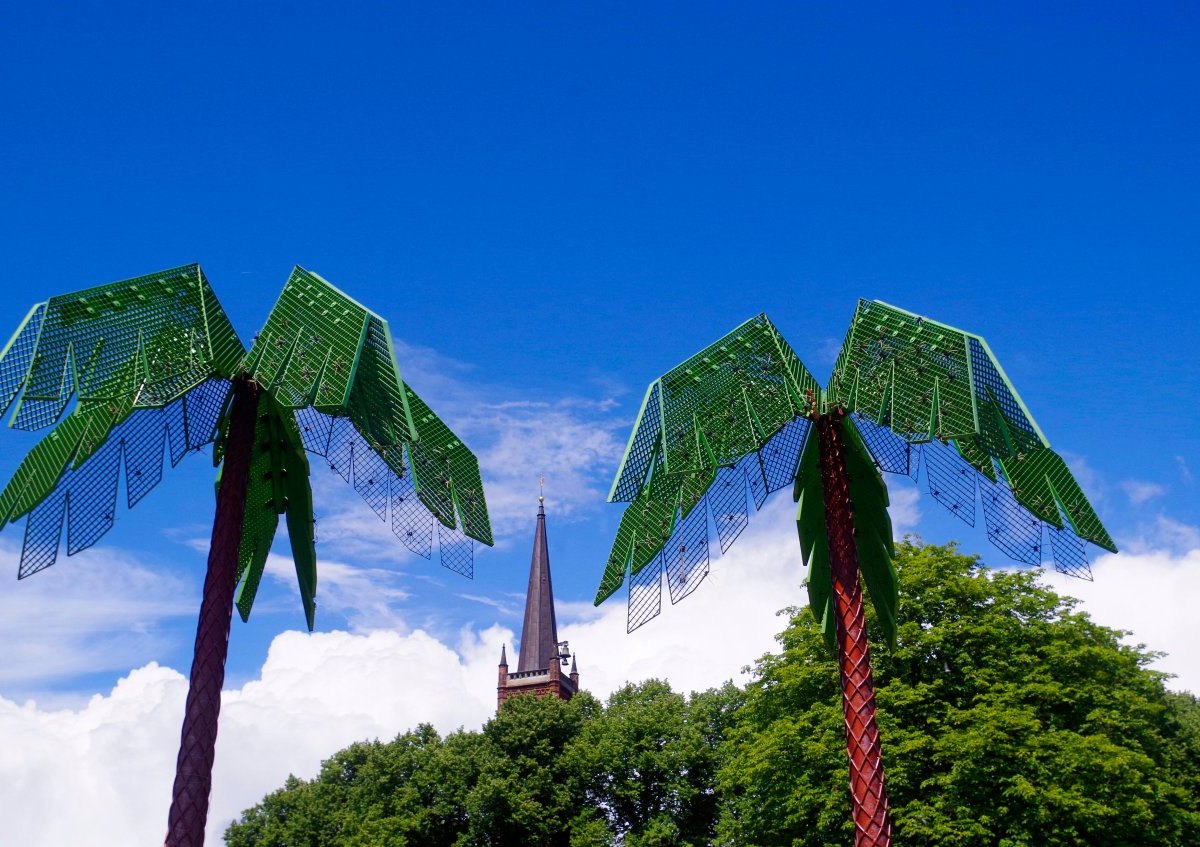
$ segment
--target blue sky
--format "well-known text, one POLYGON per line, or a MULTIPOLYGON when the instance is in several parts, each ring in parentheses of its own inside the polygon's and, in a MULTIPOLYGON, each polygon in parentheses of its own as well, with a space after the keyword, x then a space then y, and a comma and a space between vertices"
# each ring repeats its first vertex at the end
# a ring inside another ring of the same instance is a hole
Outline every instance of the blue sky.
MULTIPOLYGON (((258 329, 294 263, 317 271, 391 321, 404 375, 481 455, 500 544, 479 554, 473 584, 407 554, 332 473, 316 466, 321 585, 317 630, 424 632, 449 645, 465 631, 517 627, 540 475, 545 473, 556 595, 583 621, 621 508, 603 502, 646 382, 750 316, 764 310, 822 380, 859 297, 877 298, 986 336, 1054 447, 1067 454, 1120 546, 1177 563, 1200 544, 1199 366, 1200 186, 1200 15, 1188 4, 1034 4, 999 7, 760 4, 362 4, 340 9, 307 3, 191 6, 21 3, 0 13, 4 129, 0 134, 0 323, 14 328, 31 303, 55 294, 199 260, 245 341, 258 329)), ((0 680, 0 698, 74 708, 149 662, 187 672, 212 499, 210 463, 192 456, 93 550, 0 592, 17 658, 0 680)), ((250 625, 234 624, 229 686, 257 680, 276 635, 303 626, 298 599, 283 577, 269 580, 250 625)), ((1004 561, 983 536, 938 515, 938 505, 897 488, 901 525, 1004 561)), ((34 439, 9 429, 0 437, 0 472, 9 473, 34 439)), ((11 561, 22 529, 0 534, 0 555, 11 561)), ((683 632, 665 614, 650 639, 683 632)), ((599 648, 607 655, 632 650, 624 636, 599 648)), ((726 571, 721 592, 755 578, 726 571)), ((790 533, 782 505, 770 529, 790 533)), ((1124 597, 1131 612, 1151 602, 1124 597)))

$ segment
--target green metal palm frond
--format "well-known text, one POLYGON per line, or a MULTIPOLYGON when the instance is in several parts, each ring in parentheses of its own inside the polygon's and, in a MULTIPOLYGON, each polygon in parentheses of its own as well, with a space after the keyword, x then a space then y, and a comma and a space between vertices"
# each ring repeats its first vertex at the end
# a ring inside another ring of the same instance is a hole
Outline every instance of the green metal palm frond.
POLYGON ((601 580, 596 604, 611 596, 629 576, 629 631, 657 615, 661 607, 661 578, 664 572, 672 603, 691 593, 708 572, 708 514, 710 510, 722 550, 728 549, 748 521, 750 499, 760 508, 768 493, 790 485, 809 424, 806 416, 819 400, 819 386, 764 314, 760 314, 653 382, 648 389, 610 496, 610 501, 628 502, 601 580))
POLYGON ((491 545, 493 541, 477 458, 401 378, 387 322, 312 272, 296 266, 242 366, 263 391, 241 551, 237 608, 247 618, 281 514, 286 514, 301 591, 311 629, 316 585, 312 503, 305 450, 324 457, 332 469, 353 487, 383 520, 390 519, 393 532, 412 550, 428 558, 432 550, 433 529, 437 525, 442 565, 469 577, 473 572, 472 539, 491 545))
MULTIPOLYGON (((895 641, 899 598, 898 577, 893 564, 895 554, 891 522, 887 509, 889 501, 886 485, 854 422, 847 417, 840 420, 850 489, 858 566, 885 637, 891 644, 895 641)), ((818 445, 816 438, 809 438, 806 444, 796 473, 794 496, 798 504, 797 527, 804 561, 809 570, 806 581, 810 606, 831 649, 835 648, 831 570, 818 445)))
POLYGON ((94 544, 113 524, 120 470, 124 466, 130 508, 161 479, 164 448, 169 443, 172 464, 212 440, 229 381, 245 351, 199 266, 194 264, 53 298, 33 308, 0 355, 0 415, 13 407, 11 426, 31 430, 59 423, 30 452, 0 494, 0 526, 29 514, 19 576, 26 576, 51 565, 56 559, 64 518, 68 527, 68 555, 94 544), (63 418, 73 398, 78 402, 63 418))
POLYGON ((860 301, 825 395, 825 405, 850 411, 876 464, 883 470, 916 476, 923 457, 930 493, 952 513, 974 525, 976 490, 981 498, 989 538, 1016 559, 1035 565, 1042 561, 1044 526, 1050 538, 1055 566, 1065 573, 1090 577, 1082 540, 1115 552, 1115 545, 1063 459, 1054 452, 984 340, 979 337, 880 302, 860 301))

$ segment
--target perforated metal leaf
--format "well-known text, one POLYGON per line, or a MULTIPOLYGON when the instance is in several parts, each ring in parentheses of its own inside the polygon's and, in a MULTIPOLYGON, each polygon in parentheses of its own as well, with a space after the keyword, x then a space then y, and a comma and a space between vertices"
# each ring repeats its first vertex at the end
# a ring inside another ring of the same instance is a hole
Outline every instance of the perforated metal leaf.
MULTIPOLYGON (((461 530, 464 535, 490 545, 493 541, 477 458, 400 377, 388 323, 314 273, 296 267, 243 365, 281 407, 294 410, 304 448, 325 456, 331 466, 354 488, 380 517, 386 520, 393 479, 409 477, 415 499, 448 530, 461 530)), ((394 527, 408 539, 410 522, 394 527)), ((457 552, 459 572, 470 570, 457 552)), ((409 500, 404 512, 411 512, 413 503, 409 500)), ((452 540, 453 550, 464 546, 452 540)))
MULTIPOLYGON (((653 382, 648 389, 610 495, 610 500, 629 502, 603 574, 596 602, 601 602, 619 588, 628 574, 638 574, 667 548, 676 526, 702 502, 712 511, 713 525, 722 550, 727 550, 747 524, 752 507, 761 507, 769 493, 790 484, 809 424, 804 415, 817 407, 819 387, 764 314, 757 316, 653 382)), ((680 598, 694 589, 693 578, 689 576, 680 598)), ((643 622, 643 611, 629 618, 643 622)))
MULTIPOLYGON (((974 523, 974 486, 983 491, 985 520, 992 540, 1020 561, 1041 560, 1041 523, 1115 552, 1112 540, 1062 458, 1054 453, 985 341, 979 337, 877 301, 860 301, 825 395, 825 406, 851 410, 878 467, 886 471, 917 475, 912 450, 902 451, 898 442, 926 443, 925 460, 929 491, 942 505, 969 523, 974 523), (1036 528, 1027 521, 1010 519, 1009 498, 1039 522, 1036 528), (1004 497, 992 489, 998 484, 1009 492, 1004 497)), ((1063 550, 1076 550, 1075 546, 1060 540, 1063 550)))
POLYGON ((194 452, 213 440, 216 419, 230 386, 224 379, 212 379, 161 409, 137 409, 113 429, 104 444, 77 466, 66 468, 51 491, 29 513, 18 576, 24 577, 50 566, 56 559, 64 521, 67 528, 68 556, 92 546, 112 528, 118 516, 117 495, 123 467, 128 506, 132 508, 162 479, 164 464, 168 456, 175 465, 191 447, 194 452))
MULTIPOLYGON (((52 492, 69 467, 78 468, 108 441, 112 432, 139 409, 158 409, 173 403, 214 378, 229 379, 244 350, 198 265, 191 265, 59 296, 33 308, 0 355, 0 412, 13 408, 12 425, 26 430, 44 427, 58 422, 73 400, 78 404, 27 456, 0 495, 0 526, 31 511, 52 492)), ((148 458, 147 472, 161 475, 161 465, 148 458)), ((171 455, 180 455, 178 440, 171 455)), ((144 487, 154 487, 152 476, 144 487)))

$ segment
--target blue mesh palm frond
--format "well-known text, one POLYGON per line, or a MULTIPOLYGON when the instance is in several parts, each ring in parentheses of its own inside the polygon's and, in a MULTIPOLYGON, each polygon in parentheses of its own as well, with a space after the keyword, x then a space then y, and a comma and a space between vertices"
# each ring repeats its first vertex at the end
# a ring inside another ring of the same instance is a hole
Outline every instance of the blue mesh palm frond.
POLYGON ((876 301, 860 301, 825 395, 825 404, 854 412, 854 421, 879 470, 916 476, 922 453, 929 492, 940 504, 967 523, 974 525, 976 490, 982 499, 989 538, 1020 562, 1041 563, 1045 533, 1056 539, 1055 565, 1068 574, 1088 574, 1083 540, 1115 552, 1115 545, 1063 459, 1052 449, 983 338, 876 301))
POLYGON ((128 507, 132 508, 161 481, 165 462, 169 456, 174 467, 189 450, 198 451, 215 438, 216 423, 230 386, 224 379, 208 380, 166 407, 135 410, 111 432, 104 443, 79 465, 65 470, 49 494, 29 512, 18 574, 21 579, 55 564, 65 522, 67 531, 67 555, 72 555, 93 545, 113 527, 117 516, 117 496, 123 468, 128 507))
POLYGON ((765 316, 759 315, 650 384, 609 499, 628 502, 595 601, 600 603, 630 578, 629 628, 636 628, 660 612, 663 578, 675 603, 692 593, 709 571, 710 527, 722 552, 729 549, 771 492, 790 486, 810 425, 807 414, 814 408, 820 393, 816 383, 765 316))

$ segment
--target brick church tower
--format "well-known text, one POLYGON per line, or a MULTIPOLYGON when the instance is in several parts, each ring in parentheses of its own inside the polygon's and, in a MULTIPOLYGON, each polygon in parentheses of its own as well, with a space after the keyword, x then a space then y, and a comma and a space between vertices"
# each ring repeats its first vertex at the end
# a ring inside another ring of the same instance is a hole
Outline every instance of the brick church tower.
POLYGON ((567 642, 558 642, 545 521, 544 496, 539 496, 539 501, 525 610, 517 669, 510 674, 505 648, 503 646, 498 671, 498 709, 507 699, 524 694, 535 694, 569 700, 578 689, 579 676, 573 655, 569 653, 567 642), (569 657, 571 661, 570 675, 561 672, 569 657))

